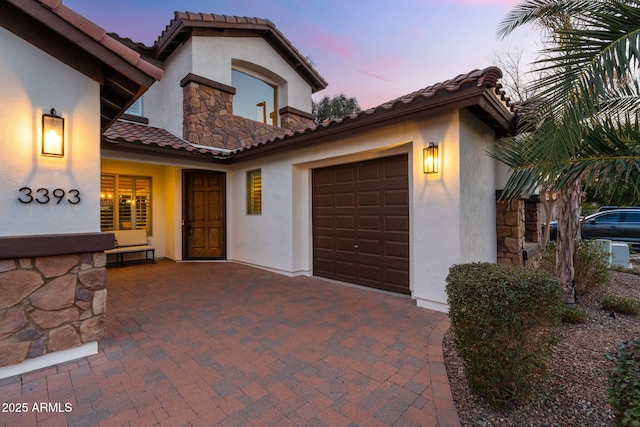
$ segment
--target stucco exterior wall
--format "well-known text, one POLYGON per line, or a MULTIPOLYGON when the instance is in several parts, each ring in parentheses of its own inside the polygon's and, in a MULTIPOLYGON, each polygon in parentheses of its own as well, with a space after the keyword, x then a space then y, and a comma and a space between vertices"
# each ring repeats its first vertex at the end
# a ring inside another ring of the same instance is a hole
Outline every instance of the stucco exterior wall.
MULTIPOLYGON (((411 195, 410 208, 410 275, 412 296, 423 306, 446 311, 445 279, 451 265, 462 261, 462 244, 460 188, 461 183, 459 142, 461 126, 457 112, 435 118, 398 124, 361 134, 355 137, 339 138, 321 145, 266 156, 252 162, 244 162, 234 167, 234 172, 229 175, 230 189, 228 196, 229 210, 234 222, 230 229, 230 259, 271 269, 289 275, 312 275, 311 197, 311 171, 315 168, 407 153, 410 164, 409 190, 411 195), (246 215, 246 171, 262 168, 263 196, 263 215, 246 215), (423 150, 430 141, 438 143, 440 151, 440 174, 424 175, 422 167, 423 150)), ((495 204, 492 199, 486 209, 495 204)))
POLYGON ((149 119, 149 125, 163 128, 178 137, 183 137, 183 91, 179 81, 192 71, 193 67, 192 58, 193 60, 192 43, 190 39, 174 51, 170 58, 166 61, 163 76, 161 80, 153 84, 143 96, 143 116, 149 119))
POLYGON ((4 100, 0 105, 0 148, 3 154, 0 158, 0 214, 1 221, 0 236, 94 232, 99 230, 99 200, 95 195, 99 193, 100 186, 98 165, 100 161, 100 123, 99 84, 62 63, 4 29, 0 27, 0 99, 4 100), (42 113, 54 108, 65 118, 65 155, 61 158, 41 156, 42 113), (47 203, 32 202, 25 204, 18 201, 23 187, 31 187, 35 196, 38 188, 48 189, 51 200, 47 203), (61 189, 68 193, 72 189, 78 189, 80 200, 78 204, 69 203, 66 196, 58 205, 52 194, 55 189, 61 189))
POLYGON ((193 73, 226 85, 232 86, 231 77, 232 62, 244 62, 256 65, 273 73, 272 80, 279 85, 278 100, 278 109, 288 106, 310 113, 312 105, 311 100, 311 88, 302 78, 264 39, 255 37, 192 37, 193 48, 193 73))
POLYGON ((461 207, 460 211, 461 245, 461 262, 496 262, 496 231, 495 192, 496 162, 486 154, 493 146, 495 139, 495 134, 471 114, 464 110, 460 112, 461 118, 461 127, 460 138, 461 142, 460 171, 461 176, 460 197, 461 207))

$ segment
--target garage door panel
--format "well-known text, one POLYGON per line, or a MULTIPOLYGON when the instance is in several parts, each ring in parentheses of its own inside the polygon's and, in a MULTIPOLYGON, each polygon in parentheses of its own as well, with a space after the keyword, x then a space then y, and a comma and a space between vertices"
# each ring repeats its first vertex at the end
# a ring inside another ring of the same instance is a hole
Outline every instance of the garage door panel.
POLYGON ((382 248, 380 239, 364 239, 360 238, 362 239, 358 239, 358 254, 362 256, 370 255, 374 255, 378 257, 383 254, 381 253, 382 248))
POLYGON ((346 252, 350 254, 354 252, 355 239, 348 237, 335 237, 335 250, 338 252, 346 252))
POLYGON ((347 230, 353 230, 356 225, 356 220, 353 215, 342 215, 334 214, 335 222, 335 227, 336 231, 347 230))
POLYGON ((334 228, 334 216, 329 214, 320 214, 316 216, 317 220, 317 227, 320 229, 328 229, 330 230, 334 228))
POLYGON ((356 183, 356 171, 352 168, 348 168, 340 167, 335 169, 334 174, 334 183, 337 184, 356 183))
POLYGON ((407 157, 401 156, 391 158, 386 162, 384 164, 384 179, 401 178, 408 177, 408 164, 407 157))
POLYGON ((409 196, 408 189, 388 189, 384 191, 384 198, 385 206, 388 207, 397 206, 404 207, 409 205, 409 196))
POLYGON ((409 221, 407 217, 398 215, 389 215, 384 218, 384 232, 395 232, 408 233, 409 229, 409 221))
POLYGON ((409 246, 407 242, 402 242, 386 241, 384 244, 384 253, 386 257, 391 257, 399 259, 407 259, 409 255, 409 246))
POLYGON ((324 207, 325 209, 332 208, 335 206, 334 201, 334 194, 317 194, 316 193, 314 202, 318 205, 324 207))
POLYGON ((358 180, 360 183, 368 181, 378 181, 381 179, 382 167, 379 163, 369 162, 358 165, 358 180))
POLYGON ((385 277, 386 281, 389 285, 398 289, 405 289, 409 287, 409 281, 404 269, 392 268, 385 268, 385 277))
POLYGON ((324 277, 334 274, 334 261, 331 259, 319 257, 314 261, 314 267, 317 275, 324 277))
POLYGON ((381 215, 362 215, 362 214, 358 216, 358 230, 363 231, 368 230, 377 231, 381 230, 381 226, 384 221, 384 217, 381 215))
POLYGON ((334 270, 336 275, 344 277, 353 277, 356 271, 356 267, 355 262, 346 260, 342 261, 336 261, 334 270))
POLYGON ((315 245, 318 250, 323 249, 333 251, 334 249, 334 238, 331 236, 316 236, 315 241, 315 245))
POLYGON ((335 208, 346 207, 350 208, 354 206, 356 201, 356 196, 355 192, 339 192, 341 193, 336 193, 335 198, 335 208))
POLYGON ((409 294, 409 226, 408 157, 404 155, 363 162, 313 170, 313 207, 314 275, 409 294))
POLYGON ((331 171, 318 169, 314 176, 314 184, 316 188, 320 188, 324 186, 329 186, 333 185, 333 174, 331 171))
POLYGON ((367 281, 373 283, 378 283, 381 275, 383 274, 382 267, 378 265, 364 264, 360 264, 360 277, 363 281, 367 281))
POLYGON ((358 206, 362 208, 363 207, 380 207, 380 191, 376 190, 371 191, 358 191, 358 206))

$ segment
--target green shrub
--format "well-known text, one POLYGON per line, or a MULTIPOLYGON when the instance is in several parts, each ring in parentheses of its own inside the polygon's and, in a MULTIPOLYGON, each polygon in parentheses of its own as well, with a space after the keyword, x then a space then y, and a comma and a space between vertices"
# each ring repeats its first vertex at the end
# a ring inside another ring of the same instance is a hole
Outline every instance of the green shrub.
MULTIPOLYGON (((576 242, 576 252, 574 256, 574 280, 575 292, 579 296, 594 292, 609 284, 609 272, 608 255, 603 249, 600 243, 592 240, 581 240, 576 242)), ((551 242, 543 252, 540 268, 546 270, 555 276, 556 246, 556 242, 551 242)))
POLYGON ((456 346, 463 361, 472 392, 484 397, 489 404, 499 409, 508 409, 534 395, 548 374, 546 361, 556 340, 550 326, 557 323, 563 306, 561 289, 556 279, 544 271, 485 263, 454 265, 449 272, 446 289, 448 296, 449 312, 456 346))
POLYGON ((603 309, 607 310, 611 310, 616 312, 625 314, 636 315, 640 314, 640 303, 636 300, 632 298, 622 298, 615 295, 605 295, 602 299, 601 304, 603 309))
POLYGON ((587 313, 582 310, 577 309, 573 308, 564 307, 561 312, 561 318, 562 322, 566 323, 575 324, 582 324, 586 322, 587 318, 587 313))
POLYGON ((615 367, 609 371, 608 386, 608 390, 609 402, 612 407, 615 427, 630 426, 640 426, 640 341, 629 341, 627 342, 618 344, 616 354, 609 355, 609 358, 618 363, 615 367))

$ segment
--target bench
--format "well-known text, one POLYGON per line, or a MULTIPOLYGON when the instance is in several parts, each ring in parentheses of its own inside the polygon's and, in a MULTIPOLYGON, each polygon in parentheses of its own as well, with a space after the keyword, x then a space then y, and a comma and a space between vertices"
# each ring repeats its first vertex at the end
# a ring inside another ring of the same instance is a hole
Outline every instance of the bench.
POLYGON ((153 263, 155 263, 155 248, 149 244, 147 237, 147 233, 145 229, 138 229, 134 230, 120 230, 112 232, 114 235, 115 248, 104 251, 106 255, 116 255, 116 264, 120 265, 124 265, 124 255, 130 253, 145 252, 145 262, 148 262, 149 258, 149 254, 151 254, 153 263))

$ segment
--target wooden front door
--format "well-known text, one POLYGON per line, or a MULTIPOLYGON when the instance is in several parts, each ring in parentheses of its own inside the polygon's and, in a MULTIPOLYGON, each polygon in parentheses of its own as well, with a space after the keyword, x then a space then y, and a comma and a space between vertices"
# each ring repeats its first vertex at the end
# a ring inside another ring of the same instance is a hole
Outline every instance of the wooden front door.
POLYGON ((225 174, 220 172, 189 171, 184 174, 185 192, 185 200, 183 238, 183 259, 224 259, 226 255, 225 228, 225 174))
POLYGON ((409 269, 409 216, 408 155, 397 156, 317 169, 313 170, 313 261, 314 275, 406 294, 410 294, 409 269))

